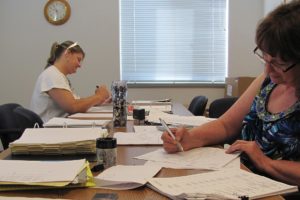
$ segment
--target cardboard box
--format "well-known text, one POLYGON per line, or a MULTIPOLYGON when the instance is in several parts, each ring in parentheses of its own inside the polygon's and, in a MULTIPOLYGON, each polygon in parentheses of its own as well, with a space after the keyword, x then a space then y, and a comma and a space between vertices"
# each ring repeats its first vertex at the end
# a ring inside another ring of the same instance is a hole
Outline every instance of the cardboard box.
POLYGON ((238 97, 242 95, 242 94, 248 87, 256 77, 227 77, 225 80, 225 97, 238 97))

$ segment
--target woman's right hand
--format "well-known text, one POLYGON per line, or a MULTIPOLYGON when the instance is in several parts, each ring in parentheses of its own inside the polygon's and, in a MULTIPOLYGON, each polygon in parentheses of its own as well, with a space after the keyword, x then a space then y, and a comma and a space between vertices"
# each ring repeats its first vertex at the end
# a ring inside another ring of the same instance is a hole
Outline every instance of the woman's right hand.
POLYGON ((97 86, 97 88, 95 92, 95 94, 99 96, 100 102, 99 102, 100 104, 104 102, 104 101, 110 97, 110 93, 107 89, 106 86, 102 85, 101 86, 97 86))
POLYGON ((168 132, 165 131, 162 135, 161 138, 163 142, 163 146, 166 152, 171 153, 175 153, 179 151, 178 146, 177 148, 176 142, 177 140, 181 144, 184 150, 187 150, 191 148, 188 145, 189 137, 189 133, 187 129, 182 127, 183 128, 171 129, 171 130, 175 137, 176 141, 173 139, 168 132))

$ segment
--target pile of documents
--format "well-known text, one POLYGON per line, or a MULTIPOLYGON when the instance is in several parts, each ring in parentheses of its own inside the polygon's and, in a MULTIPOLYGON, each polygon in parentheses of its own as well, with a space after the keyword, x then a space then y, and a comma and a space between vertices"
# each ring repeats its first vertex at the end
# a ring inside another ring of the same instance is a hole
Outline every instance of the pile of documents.
POLYGON ((233 169, 229 170, 216 171, 192 175, 168 178, 153 178, 148 181, 148 186, 153 189, 173 199, 239 199, 244 196, 250 199, 255 199, 270 196, 283 194, 298 191, 298 187, 296 186, 289 185, 249 172, 242 170, 233 169))
POLYGON ((0 191, 18 190, 39 189, 51 188, 74 187, 87 187, 95 185, 91 171, 89 167, 89 163, 84 159, 79 160, 63 161, 34 161, 12 160, 0 160, 0 191))
POLYGON ((59 155, 82 154, 91 154, 96 152, 96 139, 102 137, 106 137, 108 133, 106 129, 98 128, 31 128, 25 130, 22 136, 17 140, 9 144, 10 149, 11 147, 12 154, 17 155, 59 155))

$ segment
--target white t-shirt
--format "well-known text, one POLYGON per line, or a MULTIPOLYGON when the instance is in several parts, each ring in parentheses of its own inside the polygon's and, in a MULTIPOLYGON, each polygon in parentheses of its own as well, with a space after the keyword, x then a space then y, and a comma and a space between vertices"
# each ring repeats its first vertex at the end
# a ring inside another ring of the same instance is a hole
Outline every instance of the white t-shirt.
POLYGON ((74 96, 74 98, 79 98, 74 94, 73 94, 72 90, 69 84, 69 82, 65 75, 58 70, 53 64, 52 66, 50 66, 41 73, 38 78, 34 89, 31 101, 30 108, 40 116, 44 122, 46 122, 52 118, 55 117, 64 117, 68 114, 46 93, 50 90, 54 88, 64 89, 71 92, 74 96))

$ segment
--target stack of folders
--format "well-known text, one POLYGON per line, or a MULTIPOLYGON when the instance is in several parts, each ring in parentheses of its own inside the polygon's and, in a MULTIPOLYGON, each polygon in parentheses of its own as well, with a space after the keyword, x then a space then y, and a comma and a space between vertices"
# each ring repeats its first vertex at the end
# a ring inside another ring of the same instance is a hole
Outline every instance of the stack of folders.
POLYGON ((94 154, 96 151, 96 139, 100 137, 106 137, 108 133, 106 129, 98 128, 30 128, 25 130, 22 136, 17 140, 11 143, 9 146, 11 149, 12 154, 17 155, 61 155, 84 154, 94 154))
POLYGON ((0 160, 0 191, 20 190, 39 189, 45 189, 52 188, 54 189, 66 187, 90 187, 95 186, 93 176, 89 167, 89 163, 84 159, 79 160, 61 161, 34 161, 12 160, 0 160))

